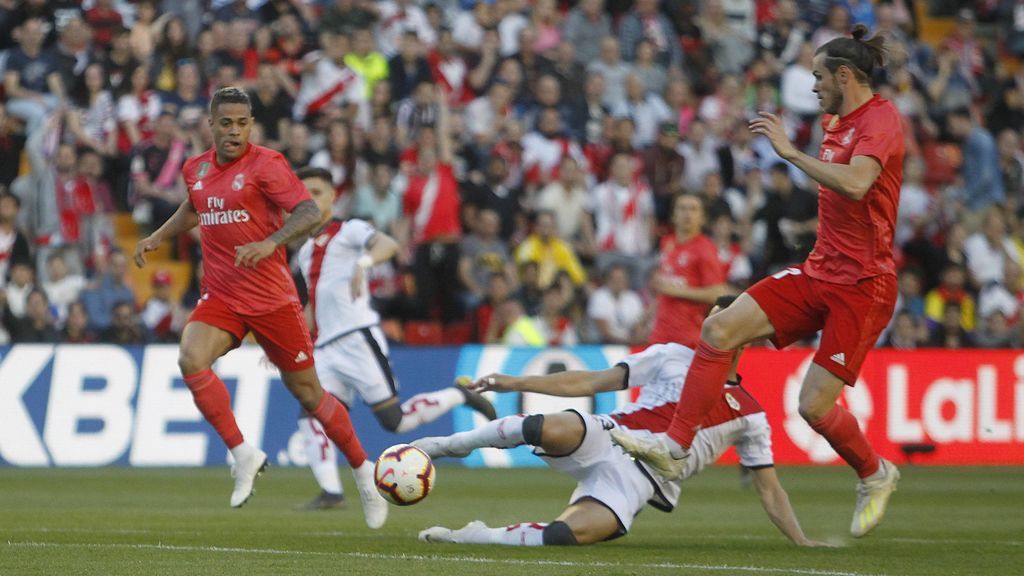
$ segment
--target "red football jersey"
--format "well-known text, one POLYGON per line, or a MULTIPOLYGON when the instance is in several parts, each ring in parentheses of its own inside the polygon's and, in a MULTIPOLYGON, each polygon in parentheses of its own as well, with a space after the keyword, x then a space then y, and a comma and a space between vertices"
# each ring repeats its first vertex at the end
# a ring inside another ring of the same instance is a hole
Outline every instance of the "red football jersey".
MULTIPOLYGON (((684 242, 679 242, 673 233, 662 238, 659 271, 663 277, 681 282, 690 287, 705 287, 726 283, 725 271, 719 259, 717 249, 711 239, 702 234, 684 242)), ((690 347, 695 347, 698 341, 702 322, 710 306, 705 303, 659 294, 657 304, 657 313, 649 344, 674 342, 690 347)))
POLYGON ((403 213, 412 219, 412 240, 414 244, 431 241, 440 237, 461 237, 461 222, 460 217, 461 201, 459 196, 458 187, 451 165, 439 163, 433 173, 427 177, 416 175, 411 176, 403 200, 403 213))
POLYGON ((299 203, 312 198, 280 153, 251 143, 240 158, 227 164, 218 165, 213 148, 187 161, 182 169, 191 204, 198 214, 204 267, 203 290, 219 297, 237 314, 258 315, 277 309, 290 302, 299 302, 298 295, 288 267, 284 247, 258 263, 255 268, 235 266, 236 247, 265 239, 279 229, 283 222, 283 212, 290 212, 299 203))
POLYGON ((823 162, 849 164, 854 156, 870 156, 881 164, 882 170, 864 198, 855 201, 819 185, 819 220, 816 243, 804 266, 804 271, 813 278, 840 284, 854 284, 862 279, 884 274, 896 274, 893 250, 893 239, 903 171, 904 153, 904 139, 900 115, 892 103, 876 95, 872 99, 831 126, 833 116, 826 116, 823 122, 825 132, 819 157, 823 162))

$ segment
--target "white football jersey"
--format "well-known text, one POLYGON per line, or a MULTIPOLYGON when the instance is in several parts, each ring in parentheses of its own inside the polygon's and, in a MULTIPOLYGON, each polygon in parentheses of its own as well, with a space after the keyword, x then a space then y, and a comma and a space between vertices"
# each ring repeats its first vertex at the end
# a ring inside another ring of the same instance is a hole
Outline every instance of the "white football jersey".
POLYGON ((377 231, 368 223, 357 218, 345 221, 334 220, 302 246, 296 257, 306 284, 315 323, 315 346, 319 347, 342 335, 379 323, 379 315, 371 308, 368 288, 365 275, 362 295, 354 301, 351 296, 350 283, 357 260, 365 252, 366 244, 377 231))
MULTIPOLYGON (((731 446, 735 446, 741 465, 750 468, 772 467, 771 430, 763 410, 757 402, 741 385, 726 385, 718 402, 705 418, 693 442, 682 480, 694 475, 715 461, 731 446)), ((635 401, 609 415, 620 427, 665 433, 670 423, 694 354, 693 349, 674 343, 653 345, 638 353, 628 356, 617 364, 628 369, 627 384, 629 388, 639 388, 639 395, 635 401)), ((650 503, 659 508, 669 510, 675 506, 680 492, 679 482, 667 482, 656 473, 644 466, 656 487, 656 494, 650 503)))

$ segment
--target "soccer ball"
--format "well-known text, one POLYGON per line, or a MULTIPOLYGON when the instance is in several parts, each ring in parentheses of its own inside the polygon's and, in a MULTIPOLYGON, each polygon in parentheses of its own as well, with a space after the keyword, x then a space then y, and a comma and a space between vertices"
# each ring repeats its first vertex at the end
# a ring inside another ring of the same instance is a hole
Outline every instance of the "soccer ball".
POLYGON ((402 506, 411 505, 419 502, 427 496, 433 487, 435 479, 435 469, 429 456, 420 449, 408 444, 398 444, 384 450, 377 460, 375 467, 375 482, 378 492, 387 500, 394 504, 402 506))

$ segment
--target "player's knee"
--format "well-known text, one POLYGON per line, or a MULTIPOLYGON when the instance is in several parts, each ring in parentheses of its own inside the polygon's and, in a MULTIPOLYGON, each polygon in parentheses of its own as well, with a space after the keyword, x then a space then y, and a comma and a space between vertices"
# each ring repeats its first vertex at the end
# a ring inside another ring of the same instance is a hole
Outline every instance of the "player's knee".
POLYGON ((179 352, 178 363, 180 371, 184 375, 194 374, 210 368, 213 364, 204 355, 194 348, 190 348, 182 347, 179 352))
POLYGON ((316 409, 320 401, 323 392, 319 385, 315 380, 311 381, 302 380, 286 384, 289 390, 302 407, 302 408, 311 413, 316 409))
POLYGON ((542 440, 545 422, 544 416, 540 414, 535 414, 525 418, 522 425, 523 438, 526 443, 532 446, 540 446, 542 440))
POLYGON ((739 343, 734 342, 735 332, 730 321, 725 318, 723 314, 716 314, 705 319, 702 325, 701 334, 701 339, 708 344, 721 350, 728 350, 737 347, 739 343))
POLYGON ((544 528, 542 535, 544 545, 555 546, 574 546, 580 544, 575 533, 569 525, 561 521, 553 521, 544 528))
POLYGON ((809 397, 801 397, 798 406, 798 411, 801 416, 806 422, 811 423, 815 422, 826 416, 834 404, 829 402, 823 401, 820 398, 807 396, 809 397))
POLYGON ((401 406, 396 402, 392 402, 386 406, 379 408, 374 408, 373 412, 380 425, 386 430, 390 432, 397 432, 402 421, 403 415, 401 406))

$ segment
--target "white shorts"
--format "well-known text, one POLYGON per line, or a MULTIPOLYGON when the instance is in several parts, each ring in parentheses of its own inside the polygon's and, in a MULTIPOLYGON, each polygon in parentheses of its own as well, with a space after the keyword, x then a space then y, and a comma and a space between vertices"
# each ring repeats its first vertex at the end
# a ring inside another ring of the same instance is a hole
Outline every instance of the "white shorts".
POLYGON ((655 493, 652 481, 630 456, 612 442, 608 431, 618 425, 612 419, 604 415, 595 415, 569 410, 581 418, 585 426, 583 443, 572 453, 564 456, 549 456, 536 452, 548 465, 573 477, 578 483, 568 503, 573 504, 584 498, 594 499, 608 508, 616 515, 624 533, 628 531, 634 518, 645 506, 655 493))
POLYGON ((378 326, 373 326, 356 330, 314 349, 315 368, 322 387, 348 406, 352 406, 354 396, 358 395, 367 405, 373 405, 397 396, 397 385, 394 379, 389 362, 387 341, 378 326))

